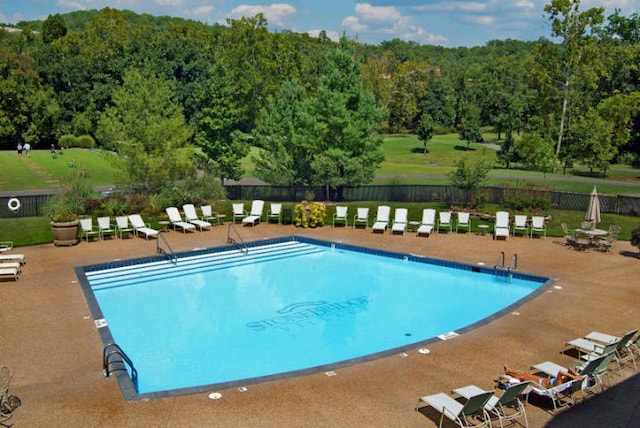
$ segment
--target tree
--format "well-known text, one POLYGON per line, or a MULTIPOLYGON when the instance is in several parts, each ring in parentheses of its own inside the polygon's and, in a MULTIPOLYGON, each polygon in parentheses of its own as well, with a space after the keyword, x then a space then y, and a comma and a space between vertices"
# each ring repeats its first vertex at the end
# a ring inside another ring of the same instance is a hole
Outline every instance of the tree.
POLYGON ((464 191, 465 197, 465 202, 469 202, 471 196, 481 188, 488 177, 488 174, 491 168, 490 164, 484 157, 475 163, 470 163, 467 157, 463 156, 458 160, 454 162, 455 170, 451 171, 448 175, 452 185, 464 191))
POLYGON ((195 172, 193 157, 194 148, 187 143, 193 134, 185 123, 181 108, 172 102, 173 94, 169 82, 152 75, 147 75, 137 70, 125 70, 123 85, 113 92, 113 106, 106 110, 99 121, 98 138, 105 145, 119 152, 118 166, 124 171, 123 181, 133 186, 142 186, 155 193, 171 182, 192 176, 195 172))
POLYGON ((427 155, 427 142, 434 136, 435 132, 435 125, 431 115, 427 114, 423 114, 419 122, 417 131, 418 135, 418 139, 423 142, 424 150, 424 154, 427 155))
POLYGON ((513 151, 515 152, 518 159, 526 165, 534 167, 545 174, 553 169, 555 159, 552 144, 544 140, 539 134, 533 133, 525 133, 520 140, 514 143, 513 151))
POLYGON ((458 130, 459 139, 467 142, 467 150, 469 150, 470 143, 474 143, 478 142, 482 140, 482 134, 480 130, 480 125, 476 109, 469 106, 467 111, 465 117, 463 117, 458 130))
POLYGON ((213 173, 217 175, 224 184, 224 179, 231 179, 238 180, 243 176, 244 170, 241 165, 241 161, 249 152, 249 147, 238 128, 240 124, 242 115, 241 108, 234 97, 234 86, 224 66, 216 65, 212 73, 213 77, 201 90, 199 96, 200 111, 195 116, 197 130, 196 137, 196 143, 211 162, 213 173))
POLYGON ((612 123, 602 118, 595 109, 591 109, 583 116, 581 116, 571 123, 569 130, 569 137, 571 141, 570 149, 574 159, 590 168, 593 173, 593 169, 602 171, 604 175, 609 166, 610 162, 617 153, 617 148, 611 144, 612 130, 612 123))
POLYGON ((43 23, 42 28, 42 38, 45 43, 50 43, 53 41, 63 37, 67 34, 67 28, 63 18, 60 14, 55 14, 53 15, 49 15, 43 23))
POLYGON ((558 78, 562 84, 562 107, 555 153, 556 157, 560 156, 570 101, 576 80, 581 80, 583 84, 595 83, 598 60, 598 52, 595 45, 595 40, 590 36, 590 32, 597 32, 604 19, 604 8, 591 8, 584 12, 579 11, 580 0, 552 0, 544 9, 551 24, 552 35, 561 39, 561 43, 555 51, 545 51, 554 54, 555 59, 550 60, 555 63, 560 76, 548 76, 554 81, 558 78))

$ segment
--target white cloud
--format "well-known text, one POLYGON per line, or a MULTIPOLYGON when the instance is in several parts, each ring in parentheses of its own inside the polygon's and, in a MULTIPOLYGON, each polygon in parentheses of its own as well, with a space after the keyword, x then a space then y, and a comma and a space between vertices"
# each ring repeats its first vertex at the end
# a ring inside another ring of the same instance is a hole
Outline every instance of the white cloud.
POLYGON ((297 12, 296 8, 288 4, 281 3, 266 5, 242 5, 235 8, 229 13, 229 18, 252 17, 261 12, 267 20, 269 24, 281 27, 285 27, 290 25, 291 19, 295 16, 297 12))
POLYGON ((447 41, 446 37, 429 33, 422 28, 413 23, 413 19, 409 16, 402 15, 396 7, 390 6, 373 6, 367 3, 357 3, 355 9, 355 14, 347 17, 343 19, 341 26, 348 34, 357 36, 364 39, 371 39, 378 38, 382 35, 382 39, 399 38, 405 40, 411 40, 419 43, 438 44, 443 44, 447 41))

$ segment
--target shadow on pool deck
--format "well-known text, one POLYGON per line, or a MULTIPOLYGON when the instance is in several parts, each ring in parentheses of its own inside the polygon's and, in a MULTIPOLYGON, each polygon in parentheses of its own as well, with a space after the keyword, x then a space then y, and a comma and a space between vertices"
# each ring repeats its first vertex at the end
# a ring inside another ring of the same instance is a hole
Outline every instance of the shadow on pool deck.
MULTIPOLYGON (((105 380, 102 373, 102 345, 73 267, 155 254, 156 242, 142 239, 106 240, 57 249, 51 245, 18 248, 13 251, 26 254, 28 262, 19 282, 0 282, 0 365, 10 365, 14 376, 10 391, 23 401, 11 422, 17 427, 64 426, 249 426, 267 427, 300 426, 322 427, 339 426, 431 426, 433 421, 416 410, 419 397, 471 384, 490 389, 504 362, 524 370, 532 364, 547 360, 570 366, 574 361, 559 352, 566 341, 596 330, 618 335, 632 328, 639 328, 640 290, 637 283, 640 264, 628 242, 619 242, 614 252, 607 254, 592 251, 578 252, 554 243, 554 239, 511 238, 507 241, 494 241, 491 237, 468 234, 435 234, 428 238, 372 234, 369 230, 328 227, 304 230, 289 226, 263 224, 239 230, 246 241, 289 235, 300 235, 474 264, 494 265, 499 253, 518 254, 519 271, 559 279, 553 287, 507 315, 457 337, 429 345, 430 354, 423 355, 413 348, 405 353, 334 370, 336 377, 320 373, 251 385, 243 393, 236 388, 217 391, 223 398, 212 400, 204 393, 131 403, 125 402, 115 379, 105 380)), ((629 421, 637 421, 640 402, 637 377, 628 368, 608 391, 554 416, 535 406, 526 406, 530 426, 585 426, 604 419, 609 426, 629 426, 629 421)), ((211 232, 169 233, 166 237, 177 252, 226 244, 226 227, 215 227, 211 232)))

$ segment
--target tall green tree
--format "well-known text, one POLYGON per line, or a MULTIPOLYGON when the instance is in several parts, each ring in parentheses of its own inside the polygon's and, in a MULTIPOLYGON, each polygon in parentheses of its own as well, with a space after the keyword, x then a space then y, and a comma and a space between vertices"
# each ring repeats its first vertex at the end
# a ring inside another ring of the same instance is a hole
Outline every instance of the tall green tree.
POLYGON ((427 144, 430 139, 435 135, 435 125, 431 115, 427 114, 423 114, 418 124, 417 134, 419 140, 423 142, 423 147, 424 149, 423 154, 427 155, 427 144))
POLYGON ((189 143, 192 133, 191 129, 186 125, 181 108, 172 101, 173 95, 170 83, 153 75, 145 74, 135 69, 125 71, 123 85, 113 92, 113 107, 108 108, 101 117, 97 133, 100 141, 103 145, 118 151, 120 161, 118 165, 123 171, 123 181, 133 186, 143 186, 151 192, 157 192, 163 187, 177 180, 192 177, 195 172, 193 157, 194 149, 189 143))
POLYGON ((53 41, 65 36, 67 32, 67 28, 63 17, 59 14, 55 14, 53 15, 49 15, 42 25, 42 38, 45 43, 50 43, 53 41))

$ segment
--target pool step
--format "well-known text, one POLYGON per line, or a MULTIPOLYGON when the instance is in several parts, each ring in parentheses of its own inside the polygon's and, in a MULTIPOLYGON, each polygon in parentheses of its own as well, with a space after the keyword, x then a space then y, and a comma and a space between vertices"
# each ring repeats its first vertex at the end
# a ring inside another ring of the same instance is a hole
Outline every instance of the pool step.
POLYGON ((180 276, 207 271, 241 266, 273 260, 322 252, 326 248, 299 242, 292 241, 282 243, 249 248, 248 254, 236 249, 222 252, 191 255, 178 258, 177 263, 173 263, 169 260, 162 260, 141 265, 124 266, 86 273, 92 288, 97 290, 128 285, 136 283, 180 276))

